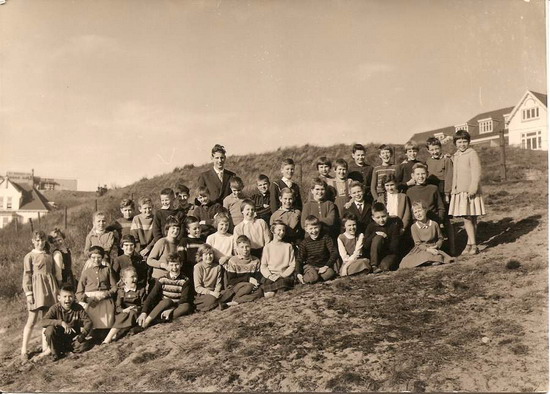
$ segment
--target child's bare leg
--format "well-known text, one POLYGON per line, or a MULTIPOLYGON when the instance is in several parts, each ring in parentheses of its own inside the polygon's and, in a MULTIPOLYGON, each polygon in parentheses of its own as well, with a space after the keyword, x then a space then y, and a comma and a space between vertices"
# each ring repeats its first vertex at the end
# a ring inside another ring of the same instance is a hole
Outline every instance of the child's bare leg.
POLYGON ((476 245, 475 224, 475 217, 469 216, 465 217, 464 218, 464 227, 467 234, 468 240, 467 244, 472 245, 476 245))
POLYGON ((29 311, 28 314, 28 318, 23 331, 23 338, 21 350, 21 355, 25 355, 26 356, 28 352, 28 345, 32 332, 33 327, 36 323, 38 315, 38 311, 29 311))
POLYGON ((143 328, 147 328, 151 323, 153 320, 154 319, 150 316, 147 316, 144 322, 143 327, 143 328))
POLYGON ((116 335, 120 330, 117 328, 111 328, 108 334, 104 340, 103 343, 107 344, 111 342, 116 335))

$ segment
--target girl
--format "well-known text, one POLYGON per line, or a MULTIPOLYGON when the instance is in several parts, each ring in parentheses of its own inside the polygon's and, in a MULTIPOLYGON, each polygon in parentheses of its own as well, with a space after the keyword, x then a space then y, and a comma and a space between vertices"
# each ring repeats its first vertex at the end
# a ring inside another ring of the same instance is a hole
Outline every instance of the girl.
POLYGON ((261 258, 263 248, 271 239, 271 233, 267 224, 263 219, 256 218, 256 214, 255 205, 253 201, 249 199, 245 199, 242 203, 241 207, 241 211, 243 215, 243 221, 235 226, 233 235, 234 241, 234 247, 236 250, 236 240, 241 235, 245 235, 249 238, 251 245, 251 254, 259 259, 261 258))
POLYGON ((353 213, 346 212, 343 218, 343 223, 345 230, 345 232, 339 235, 337 241, 339 253, 343 263, 340 269, 340 276, 346 276, 355 274, 371 268, 367 259, 362 257, 364 238, 364 234, 360 232, 359 236, 356 235, 357 227, 357 218, 353 213))
POLYGON ((214 222, 217 228, 217 232, 208 236, 206 240, 206 243, 212 246, 215 258, 221 265, 225 264, 233 254, 233 237, 228 232, 230 224, 230 216, 225 212, 220 212, 215 217, 214 222))
POLYGON ((476 244, 477 216, 486 214, 480 186, 481 168, 479 157, 473 149, 469 147, 471 138, 469 133, 464 130, 458 130, 455 134, 453 140, 457 150, 453 157, 453 178, 451 192, 451 198, 449 206, 449 215, 456 217, 463 217, 464 221, 464 225, 468 238, 467 244, 462 254, 469 254, 474 255, 480 252, 476 244))
POLYGON ((384 183, 385 193, 380 195, 377 200, 385 205, 389 215, 399 217, 403 223, 403 230, 406 231, 409 227, 411 223, 411 218, 410 201, 407 195, 398 191, 396 178, 394 174, 390 174, 385 177, 384 183))
POLYGON ((261 263, 260 271, 264 278, 262 286, 265 297, 271 297, 277 292, 283 292, 294 287, 294 275, 296 264, 294 249, 291 244, 283 241, 286 234, 287 227, 283 221, 279 220, 275 220, 271 226, 271 231, 273 234, 273 240, 264 247, 261 263))
POLYGON ((198 249, 196 256, 197 263, 194 267, 193 278, 195 290, 197 294, 195 298, 195 305, 197 310, 202 312, 212 310, 218 306, 222 288, 222 273, 221 266, 214 261, 214 253, 212 247, 207 244, 203 244, 198 249))
POLYGON ((123 269, 121 274, 123 286, 119 288, 117 293, 115 323, 109 332, 103 343, 107 344, 121 336, 126 332, 137 325, 137 319, 140 314, 141 309, 145 296, 145 287, 138 285, 138 280, 137 271, 132 267, 128 267, 123 269), (124 330, 123 334, 117 335, 121 330, 124 330))
POLYGON ((166 237, 159 239, 155 244, 147 260, 147 264, 153 269, 152 273, 152 277, 149 283, 151 289, 154 284, 154 279, 157 279, 163 276, 167 273, 167 257, 171 254, 177 252, 178 246, 178 241, 177 239, 181 231, 181 226, 179 221, 174 217, 168 217, 164 229, 166 237))
POLYGON ((413 212, 416 222, 411 226, 411 231, 415 246, 403 259, 400 264, 399 269, 416 267, 428 263, 438 264, 454 262, 454 259, 444 252, 440 250, 443 242, 443 236, 438 223, 427 218, 427 209, 423 203, 417 201, 412 204, 413 212))
MULTIPOLYGON (((33 327, 37 321, 39 311, 43 311, 48 309, 57 302, 57 296, 59 285, 55 277, 55 264, 53 258, 49 253, 46 241, 46 234, 41 231, 34 231, 31 240, 34 247, 32 251, 27 254, 24 259, 24 269, 22 286, 26 296, 28 313, 28 318, 23 331, 23 338, 21 350, 21 357, 23 362, 29 359, 28 346, 33 327)), ((45 339, 44 335, 42 335, 42 351, 46 352, 48 348, 45 339)))
POLYGON ((56 227, 49 235, 49 241, 54 247, 52 254, 52 256, 56 265, 56 274, 58 282, 65 286, 77 287, 72 270, 72 257, 71 252, 65 244, 65 234, 56 227))
POLYGON ((113 297, 117 290, 116 285, 116 281, 112 272, 111 268, 102 264, 105 253, 104 249, 99 246, 92 246, 89 250, 88 255, 91 262, 91 267, 84 270, 81 275, 76 294, 78 300, 84 308, 92 321, 94 329, 104 329, 112 327, 114 320, 114 306, 113 297))

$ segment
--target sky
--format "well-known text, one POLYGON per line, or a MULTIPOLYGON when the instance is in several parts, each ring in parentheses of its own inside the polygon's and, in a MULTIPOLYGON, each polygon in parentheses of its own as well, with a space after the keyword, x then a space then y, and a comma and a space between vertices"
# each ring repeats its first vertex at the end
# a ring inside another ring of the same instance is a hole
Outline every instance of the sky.
POLYGON ((0 172, 34 170, 37 176, 78 179, 79 190, 95 190, 99 184, 122 186, 190 164, 208 163, 212 145, 222 143, 230 155, 271 151, 280 147, 310 144, 326 146, 338 143, 404 143, 414 133, 462 123, 479 113, 515 105, 527 89, 543 93, 547 92, 544 0, 309 0, 202 1, 82 0, 7 0, 0 8, 0 172))

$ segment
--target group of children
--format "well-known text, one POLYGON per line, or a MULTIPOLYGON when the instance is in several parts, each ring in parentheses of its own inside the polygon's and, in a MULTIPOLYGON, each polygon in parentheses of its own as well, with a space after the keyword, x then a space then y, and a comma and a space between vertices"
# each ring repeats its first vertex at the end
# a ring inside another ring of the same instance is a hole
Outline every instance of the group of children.
POLYGON ((442 154, 441 141, 430 137, 426 144, 431 157, 424 163, 417 160, 418 146, 411 141, 405 145, 407 160, 397 165, 392 164, 393 150, 388 144, 379 147, 380 164, 374 168, 365 162, 366 149, 358 144, 353 146, 351 165, 341 158, 332 163, 324 156, 317 161, 318 176, 313 179, 309 193, 302 195, 299 185, 293 180, 295 165, 291 158, 281 164, 281 179, 271 183, 266 175, 257 176, 257 193, 249 198, 243 196, 244 182, 225 167, 226 151, 220 144, 212 149, 213 168, 200 175, 194 203, 189 202, 190 190, 184 184, 160 192, 160 209, 154 212, 152 199, 140 198, 136 216, 134 202, 125 198, 120 205, 122 217, 109 227, 104 212, 94 213, 93 228, 86 238, 84 252, 88 258, 78 282, 71 273, 71 255, 64 242, 64 234, 56 228, 48 237, 42 232, 34 232, 32 239, 34 249, 25 256, 23 284, 30 315, 23 331, 22 358, 28 359, 28 342, 39 311, 43 311, 43 354, 57 358, 69 351, 80 352, 89 349, 95 332, 103 332, 99 340, 106 344, 125 335, 140 332, 156 322, 168 321, 196 311, 204 312, 217 308, 223 309, 289 290, 297 283, 308 284, 363 272, 377 273, 397 269, 452 262, 454 253, 454 229, 448 217, 463 217, 469 242, 462 254, 478 254, 475 234, 477 217, 485 213, 480 187, 480 163, 476 152, 469 147, 470 135, 461 129, 453 137, 457 150, 451 158, 442 154), (447 251, 442 250, 445 234, 448 240, 447 251))

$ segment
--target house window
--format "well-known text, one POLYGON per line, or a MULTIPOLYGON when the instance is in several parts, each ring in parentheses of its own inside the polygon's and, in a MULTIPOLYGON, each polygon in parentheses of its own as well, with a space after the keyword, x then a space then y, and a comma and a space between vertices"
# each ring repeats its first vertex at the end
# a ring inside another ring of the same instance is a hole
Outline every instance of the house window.
POLYGON ((523 149, 527 149, 536 150, 542 149, 542 138, 541 131, 536 131, 534 132, 522 133, 521 143, 523 149))
POLYGON ((479 124, 479 129, 480 133, 488 133, 493 131, 493 121, 491 120, 486 120, 484 121, 480 121, 479 124))
POLYGON ((7 197, 7 201, 6 208, 8 209, 12 209, 12 197, 7 197))
POLYGON ((4 201, 3 196, 0 196, 0 209, 3 209, 4 207, 4 201))
POLYGON ((434 137, 440 140, 441 142, 445 137, 444 133, 440 132, 441 133, 436 133, 435 132, 434 137))
POLYGON ((466 124, 461 125, 455 126, 455 132, 461 130, 468 131, 468 125, 466 124))
POLYGON ((522 114, 522 120, 528 120, 535 119, 539 118, 539 107, 533 107, 531 108, 523 109, 522 114))

